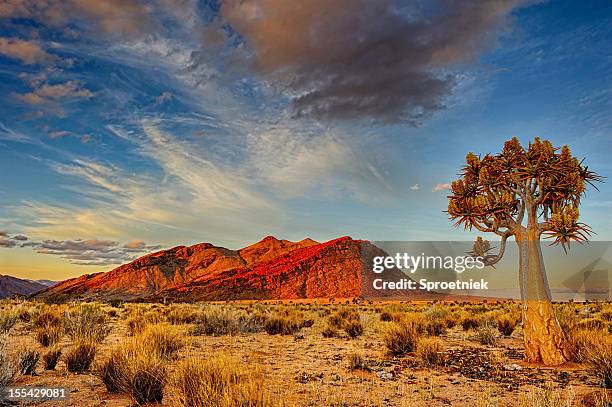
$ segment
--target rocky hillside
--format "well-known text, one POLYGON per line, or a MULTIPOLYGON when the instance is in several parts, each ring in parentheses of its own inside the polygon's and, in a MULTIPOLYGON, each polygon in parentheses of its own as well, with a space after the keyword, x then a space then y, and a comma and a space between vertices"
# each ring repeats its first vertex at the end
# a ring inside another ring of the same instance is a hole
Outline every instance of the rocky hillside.
MULTIPOLYGON (((294 242, 267 237, 262 241, 238 250, 232 250, 206 243, 189 246, 180 246, 150 254, 108 272, 83 276, 60 283, 38 294, 38 298, 51 298, 114 299, 133 300, 137 299, 187 301, 214 300, 328 298, 370 297, 380 295, 371 288, 372 275, 370 266, 373 257, 385 253, 368 242, 342 237, 322 244, 310 239, 294 242)), ((391 270, 380 276, 389 281, 407 277, 398 270, 391 270)))
POLYGON ((30 295, 45 289, 54 283, 54 282, 46 280, 40 280, 42 281, 22 279, 6 275, 0 275, 0 298, 9 298, 16 295, 30 295))

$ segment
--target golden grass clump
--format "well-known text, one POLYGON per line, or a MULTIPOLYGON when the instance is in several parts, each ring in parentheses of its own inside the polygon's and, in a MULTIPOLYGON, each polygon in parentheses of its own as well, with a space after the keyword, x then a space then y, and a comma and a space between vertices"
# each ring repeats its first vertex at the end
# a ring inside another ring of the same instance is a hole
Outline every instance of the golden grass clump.
POLYGON ((101 343, 110 331, 110 326, 107 320, 107 315, 99 305, 95 304, 81 304, 65 312, 64 317, 64 328, 67 335, 74 340, 89 340, 96 343, 101 343))
POLYGON ((348 366, 349 370, 368 370, 368 369, 365 357, 360 353, 354 352, 353 352, 348 355, 347 360, 348 358, 348 366))
POLYGON ((484 327, 479 328, 476 333, 474 339, 482 345, 493 345, 497 343, 498 336, 497 335, 497 330, 491 327, 487 326, 482 326, 484 327))
POLYGON ((417 342, 420 336, 417 326, 406 321, 402 321, 398 323, 394 323, 386 329, 383 335, 383 342, 391 354, 397 355, 401 355, 415 350, 417 342))
POLYGON ((256 371, 244 368, 240 363, 224 355, 220 355, 206 360, 197 360, 190 358, 180 363, 172 379, 173 386, 176 390, 175 405, 187 407, 236 407, 240 406, 261 407, 275 405, 268 393, 264 390, 263 381, 263 376, 256 371))
POLYGON ((153 353, 158 355, 163 359, 171 359, 175 357, 177 352, 185 346, 185 342, 180 328, 166 323, 161 323, 159 324, 147 325, 141 334, 137 336, 138 342, 144 347, 148 349, 153 353))
MULTIPOLYGON (((601 380, 602 386, 609 389, 612 388, 612 336, 599 334, 597 340, 593 340, 589 347, 584 350, 585 361, 590 364, 595 372, 601 380)), ((598 331, 601 333, 604 331, 598 331)))
POLYGON ((48 347, 57 344, 61 339, 63 335, 63 326, 50 326, 48 327, 44 327, 36 328, 35 335, 36 340, 44 347, 48 347))
POLYGON ((80 338, 74 344, 66 353, 64 358, 68 371, 74 373, 83 373, 89 370, 95 356, 97 344, 92 339, 80 338))
POLYGON ((500 334, 507 336, 511 336, 515 329, 517 325, 518 321, 514 316, 510 315, 502 314, 497 317, 497 328, 500 334))
POLYGON ((461 319, 460 324, 462 327, 463 331, 473 330, 477 329, 480 325, 480 319, 476 317, 472 316, 466 316, 461 319))
POLYGON ((137 405, 143 405, 149 403, 160 403, 163 399, 165 387, 167 383, 167 362, 161 354, 151 350, 140 342, 141 338, 135 338, 112 350, 108 359, 95 368, 97 374, 105 385, 108 391, 112 393, 127 393, 137 405))
POLYGON ((428 365, 443 365, 445 358, 444 352, 445 348, 443 343, 440 339, 423 337, 418 339, 416 346, 415 353, 418 358, 428 365))
POLYGON ((16 373, 16 367, 14 361, 9 356, 5 350, 4 343, 4 338, 0 336, 0 394, 4 394, 6 387, 11 384, 16 373))
POLYGON ((62 352, 61 347, 57 346, 51 348, 45 352, 42 356, 43 363, 45 370, 54 370, 61 356, 62 352))
POLYGON ((15 312, 2 312, 0 315, 0 334, 7 334, 11 329, 19 320, 19 314, 15 312))

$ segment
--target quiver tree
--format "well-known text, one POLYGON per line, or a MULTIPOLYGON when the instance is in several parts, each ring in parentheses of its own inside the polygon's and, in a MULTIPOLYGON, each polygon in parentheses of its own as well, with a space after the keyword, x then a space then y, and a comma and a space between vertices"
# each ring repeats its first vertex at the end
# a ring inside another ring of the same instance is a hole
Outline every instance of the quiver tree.
POLYGON ((459 179, 452 183, 452 194, 449 198, 448 213, 457 227, 474 228, 483 233, 493 233, 501 237, 497 254, 489 254, 491 248, 489 242, 478 237, 474 245, 473 254, 482 256, 486 265, 492 266, 502 258, 508 238, 513 237, 518 245, 519 261, 519 282, 522 301, 522 316, 524 328, 525 354, 528 361, 541 362, 547 365, 559 365, 570 358, 569 349, 553 310, 540 243, 541 237, 552 239, 552 244, 560 244, 566 252, 571 241, 585 242, 592 231, 589 227, 579 221, 579 207, 586 185, 602 179, 572 155, 569 147, 554 148, 548 140, 542 141, 537 137, 525 150, 516 137, 505 143, 502 153, 481 157, 469 153, 459 179))

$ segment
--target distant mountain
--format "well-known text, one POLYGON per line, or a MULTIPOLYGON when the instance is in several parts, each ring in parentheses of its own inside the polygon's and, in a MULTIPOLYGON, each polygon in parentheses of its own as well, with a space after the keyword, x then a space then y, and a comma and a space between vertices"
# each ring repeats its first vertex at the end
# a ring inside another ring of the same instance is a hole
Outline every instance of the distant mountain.
MULTIPOLYGON (((369 242, 343 237, 321 244, 309 238, 296 243, 268 236, 259 242, 239 250, 232 250, 207 243, 202 243, 187 247, 180 246, 150 254, 108 272, 82 276, 62 282, 37 294, 39 298, 119 299, 128 300, 144 299, 152 301, 164 299, 180 301, 259 299, 341 298, 381 296, 372 287, 371 263, 374 256, 387 254, 369 242)), ((397 281, 408 276, 395 268, 375 276, 390 281, 397 281)))
POLYGON ((49 280, 35 280, 21 279, 6 275, 0 275, 0 298, 8 298, 17 295, 30 295, 47 288, 56 283, 49 280))

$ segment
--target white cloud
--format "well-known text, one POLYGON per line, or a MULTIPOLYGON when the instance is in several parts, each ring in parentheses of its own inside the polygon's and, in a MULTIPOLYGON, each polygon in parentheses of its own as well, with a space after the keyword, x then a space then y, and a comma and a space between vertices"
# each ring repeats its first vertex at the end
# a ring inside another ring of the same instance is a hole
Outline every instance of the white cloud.
POLYGON ((440 184, 435 185, 433 189, 433 192, 437 192, 447 190, 451 188, 451 184, 449 183, 438 183, 440 184))
POLYGON ((416 191, 420 190, 420 188, 419 184, 415 184, 411 186, 410 189, 412 191, 416 191))

